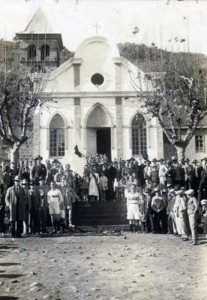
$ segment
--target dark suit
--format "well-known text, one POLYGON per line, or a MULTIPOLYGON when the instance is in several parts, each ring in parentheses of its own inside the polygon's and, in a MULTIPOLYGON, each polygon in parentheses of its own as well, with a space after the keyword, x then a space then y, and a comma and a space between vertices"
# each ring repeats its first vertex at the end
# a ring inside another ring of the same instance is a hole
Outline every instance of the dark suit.
POLYGON ((46 166, 43 164, 39 164, 41 165, 34 165, 32 168, 32 169, 31 173, 33 182, 37 185, 39 185, 39 180, 41 179, 45 179, 46 177, 47 172, 46 170, 46 166))
POLYGON ((109 168, 105 170, 105 174, 108 179, 108 189, 107 193, 106 198, 109 202, 109 200, 114 200, 115 198, 114 185, 114 181, 116 177, 116 168, 115 168, 112 166, 109 167, 109 168))
POLYGON ((18 188, 15 186, 11 186, 7 191, 5 199, 7 207, 8 206, 9 206, 10 212, 10 216, 12 235, 14 237, 18 237, 21 235, 23 227, 23 220, 25 220, 26 206, 27 200, 26 202, 26 197, 24 189, 20 186, 18 188), (15 233, 15 223, 17 223, 17 230, 15 233))

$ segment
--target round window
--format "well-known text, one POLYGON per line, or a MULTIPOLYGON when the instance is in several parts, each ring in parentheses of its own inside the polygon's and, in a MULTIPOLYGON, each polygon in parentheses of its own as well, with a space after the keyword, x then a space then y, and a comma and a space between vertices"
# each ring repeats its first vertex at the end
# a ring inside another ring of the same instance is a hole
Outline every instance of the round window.
POLYGON ((99 85, 103 84, 104 80, 104 78, 101 74, 97 73, 95 74, 91 77, 91 82, 95 85, 99 85))

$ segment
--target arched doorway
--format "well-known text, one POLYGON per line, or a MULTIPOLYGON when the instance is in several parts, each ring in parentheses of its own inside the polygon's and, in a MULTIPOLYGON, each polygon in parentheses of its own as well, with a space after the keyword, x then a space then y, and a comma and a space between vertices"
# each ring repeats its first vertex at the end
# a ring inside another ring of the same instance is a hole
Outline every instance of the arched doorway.
POLYGON ((106 155, 110 161, 111 159, 111 122, 109 117, 105 110, 99 105, 97 105, 90 113, 88 116, 86 124, 86 144, 87 152, 93 154, 106 154, 106 155))

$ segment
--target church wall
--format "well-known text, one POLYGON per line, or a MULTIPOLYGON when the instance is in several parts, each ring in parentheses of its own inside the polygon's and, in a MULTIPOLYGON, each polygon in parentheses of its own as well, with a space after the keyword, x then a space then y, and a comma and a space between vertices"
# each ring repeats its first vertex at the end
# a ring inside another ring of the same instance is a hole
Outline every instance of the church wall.
POLYGON ((52 90, 52 93, 56 93, 60 92, 62 93, 70 91, 74 91, 74 76, 73 69, 72 67, 63 71, 57 76, 52 77, 52 79, 50 80, 48 80, 45 90, 45 92, 49 92, 49 94, 52 90))

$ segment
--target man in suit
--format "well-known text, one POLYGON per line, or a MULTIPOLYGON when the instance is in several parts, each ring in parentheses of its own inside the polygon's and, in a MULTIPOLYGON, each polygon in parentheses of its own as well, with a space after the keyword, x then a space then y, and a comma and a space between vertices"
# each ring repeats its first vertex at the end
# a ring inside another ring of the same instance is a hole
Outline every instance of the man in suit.
POLYGON ((23 221, 25 220, 26 204, 26 198, 24 189, 20 186, 20 181, 18 176, 15 176, 14 181, 14 185, 7 190, 5 199, 6 203, 6 206, 8 206, 10 211, 10 217, 11 227, 12 237, 15 237, 20 238, 22 233, 23 227, 23 221))
POLYGON ((32 168, 31 174, 32 176, 32 180, 35 185, 39 185, 39 180, 41 179, 45 179, 46 177, 47 172, 46 167, 45 165, 41 163, 42 159, 42 158, 39 154, 35 159, 35 163, 32 168))

